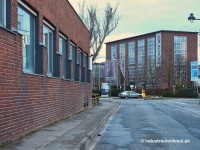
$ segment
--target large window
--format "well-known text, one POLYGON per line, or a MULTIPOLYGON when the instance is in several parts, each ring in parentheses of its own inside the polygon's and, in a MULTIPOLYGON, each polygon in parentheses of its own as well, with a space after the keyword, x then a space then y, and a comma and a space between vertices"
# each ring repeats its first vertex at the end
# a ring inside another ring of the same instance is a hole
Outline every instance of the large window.
POLYGON ((111 46, 111 60, 117 59, 117 49, 116 45, 112 45, 114 46, 111 46))
POLYGON ((76 81, 80 81, 80 70, 82 62, 81 63, 82 59, 82 50, 78 49, 77 54, 77 62, 76 66, 75 79, 76 81))
POLYGON ((78 53, 77 64, 81 65, 82 58, 81 60, 81 58, 82 52, 79 48, 78 53))
POLYGON ((152 61, 152 64, 155 64, 155 37, 151 37, 153 38, 148 38, 148 42, 147 45, 148 43, 147 48, 147 52, 148 60, 152 61))
POLYGON ((179 81, 187 79, 186 78, 186 74, 187 70, 186 71, 187 66, 186 68, 187 62, 187 37, 185 36, 174 36, 174 69, 175 81, 179 81))
POLYGON ((66 66, 67 60, 66 53, 67 39, 66 37, 61 34, 60 33, 59 40, 59 52, 62 56, 62 78, 65 79, 66 79, 66 66))
POLYGON ((145 72, 145 40, 141 39, 143 40, 138 40, 138 77, 139 81, 140 81, 144 80, 145 72))
POLYGON ((6 24, 6 0, 0 0, 0 26, 4 26, 5 28, 6 24))
POLYGON ((145 51, 144 47, 145 45, 144 40, 139 40, 138 43, 138 65, 144 65, 145 61, 145 51))
POLYGON ((86 60, 87 54, 84 53, 83 58, 83 67, 86 67, 86 60))
POLYGON ((43 31, 43 43, 45 47, 46 45, 47 51, 47 76, 52 77, 53 75, 53 32, 54 28, 51 26, 45 21, 44 20, 43 31))
POLYGON ((85 82, 86 80, 85 81, 86 77, 86 73, 88 65, 88 59, 87 61, 88 57, 86 53, 85 53, 81 56, 83 57, 82 61, 83 59, 83 63, 81 77, 81 82, 85 82))
POLYGON ((147 75, 148 73, 148 78, 152 83, 152 81, 155 77, 155 37, 150 37, 152 38, 148 38, 147 43, 147 64, 148 70, 146 71, 148 71, 147 75))
POLYGON ((129 42, 128 45, 129 57, 128 55, 129 60, 129 64, 135 64, 135 42, 129 42))
POLYGON ((123 44, 120 44, 120 59, 126 60, 125 59, 125 43, 121 43, 123 44))
POLYGON ((134 82, 135 72, 135 42, 133 41, 131 42, 129 42, 128 45, 128 58, 129 62, 128 60, 129 64, 129 80, 130 82, 134 82))
POLYGON ((76 65, 76 49, 75 44, 71 43, 70 46, 70 60, 71 60, 73 64, 72 65, 72 79, 74 82, 75 78, 75 74, 76 70, 75 72, 76 67, 75 69, 76 65))
POLYGON ((23 71, 29 73, 33 73, 34 71, 34 67, 35 67, 34 63, 35 57, 35 17, 36 13, 35 13, 31 10, 31 13, 29 10, 31 9, 27 7, 25 8, 24 6, 26 5, 21 6, 22 5, 19 5, 18 10, 18 32, 22 34, 22 44, 23 48, 22 52, 23 60, 23 71))

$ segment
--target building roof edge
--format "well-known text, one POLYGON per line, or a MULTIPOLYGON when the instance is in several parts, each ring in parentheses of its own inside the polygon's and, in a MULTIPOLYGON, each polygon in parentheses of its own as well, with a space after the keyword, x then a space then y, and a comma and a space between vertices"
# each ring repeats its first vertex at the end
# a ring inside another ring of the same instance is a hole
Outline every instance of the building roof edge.
POLYGON ((162 32, 176 32, 181 33, 179 32, 184 33, 194 33, 198 34, 199 32, 186 31, 178 30, 180 31, 170 30, 157 30, 159 31, 149 32, 151 33, 142 34, 138 35, 125 38, 119 39, 117 40, 104 43, 104 44, 108 44, 121 41, 126 40, 133 39, 131 38, 136 38, 142 36, 144 36, 157 33, 162 32))
POLYGON ((70 6, 76 14, 82 23, 88 31, 90 33, 89 29, 87 27, 84 23, 83 21, 78 14, 72 5, 69 1, 69 0, 66 1, 68 2, 70 6))

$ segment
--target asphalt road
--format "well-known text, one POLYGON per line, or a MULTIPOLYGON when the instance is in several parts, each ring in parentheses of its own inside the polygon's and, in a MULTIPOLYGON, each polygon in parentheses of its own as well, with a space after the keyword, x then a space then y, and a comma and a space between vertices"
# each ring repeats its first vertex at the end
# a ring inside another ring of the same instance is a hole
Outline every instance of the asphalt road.
POLYGON ((103 131, 101 132, 101 136, 99 136, 95 139, 91 149, 98 150, 200 150, 200 105, 198 104, 198 100, 160 100, 162 101, 154 100, 140 100, 120 100, 121 104, 118 110, 109 120, 103 131))

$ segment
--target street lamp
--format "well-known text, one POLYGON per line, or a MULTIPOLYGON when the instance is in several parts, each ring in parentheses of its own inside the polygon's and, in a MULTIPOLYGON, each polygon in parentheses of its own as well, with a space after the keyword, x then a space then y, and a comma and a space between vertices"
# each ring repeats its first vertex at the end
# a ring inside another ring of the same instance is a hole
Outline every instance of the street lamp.
POLYGON ((176 85, 173 85, 173 92, 175 95, 176 91, 176 85))
POLYGON ((200 19, 196 19, 193 14, 192 12, 189 17, 188 18, 188 19, 191 23, 195 20, 200 20, 200 19))

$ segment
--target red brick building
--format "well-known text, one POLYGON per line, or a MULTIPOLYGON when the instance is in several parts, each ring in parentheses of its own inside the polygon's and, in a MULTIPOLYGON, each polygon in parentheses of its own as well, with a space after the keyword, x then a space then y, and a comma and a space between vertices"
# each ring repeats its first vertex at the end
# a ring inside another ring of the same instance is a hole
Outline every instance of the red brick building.
POLYGON ((106 43, 106 60, 111 60, 118 63, 118 76, 115 81, 115 86, 123 85, 124 78, 127 86, 130 83, 132 83, 136 86, 141 88, 142 82, 145 81, 147 88, 157 87, 158 88, 172 88, 173 85, 180 86, 190 86, 191 82, 190 73, 190 61, 197 61, 198 41, 198 32, 169 31, 164 31, 159 31, 141 35, 113 41, 106 43), (122 75, 125 74, 125 76, 122 75))
POLYGON ((39 0, 0 0, 0 144, 14 140, 41 127, 73 114, 79 112, 92 105, 91 98, 91 91, 90 76, 91 72, 89 66, 89 32, 73 8, 67 0, 47 0, 43 1, 39 0))

